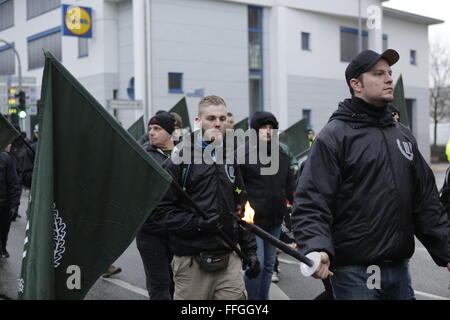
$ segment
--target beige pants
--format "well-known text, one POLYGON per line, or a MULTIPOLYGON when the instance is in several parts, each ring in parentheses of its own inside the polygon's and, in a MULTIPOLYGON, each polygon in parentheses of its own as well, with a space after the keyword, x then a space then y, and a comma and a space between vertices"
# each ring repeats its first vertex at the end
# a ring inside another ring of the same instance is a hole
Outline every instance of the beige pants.
POLYGON ((245 286, 241 272, 242 268, 242 264, 240 259, 234 251, 230 257, 227 269, 212 273, 201 270, 197 262, 190 256, 174 256, 171 264, 172 266, 174 281, 175 285, 174 300, 245 300, 247 295, 245 290, 245 286))

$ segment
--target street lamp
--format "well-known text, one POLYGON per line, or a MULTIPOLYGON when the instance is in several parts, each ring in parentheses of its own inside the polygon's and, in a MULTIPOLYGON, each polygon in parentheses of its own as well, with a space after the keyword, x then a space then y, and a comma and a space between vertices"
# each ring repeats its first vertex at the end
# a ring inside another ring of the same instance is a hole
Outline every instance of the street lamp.
POLYGON ((15 54, 18 61, 18 90, 19 92, 22 91, 22 75, 21 60, 19 55, 17 51, 14 46, 10 43, 2 39, 0 39, 0 42, 2 42, 4 43, 11 48, 12 48, 15 54))

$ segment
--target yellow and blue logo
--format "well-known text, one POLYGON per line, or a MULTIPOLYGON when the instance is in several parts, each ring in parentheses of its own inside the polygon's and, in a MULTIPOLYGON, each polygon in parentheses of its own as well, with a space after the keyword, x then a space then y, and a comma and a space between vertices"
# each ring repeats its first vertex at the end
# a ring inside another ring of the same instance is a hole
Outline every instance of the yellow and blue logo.
POLYGON ((63 35, 82 37, 92 38, 92 8, 68 5, 62 5, 62 17, 63 35))

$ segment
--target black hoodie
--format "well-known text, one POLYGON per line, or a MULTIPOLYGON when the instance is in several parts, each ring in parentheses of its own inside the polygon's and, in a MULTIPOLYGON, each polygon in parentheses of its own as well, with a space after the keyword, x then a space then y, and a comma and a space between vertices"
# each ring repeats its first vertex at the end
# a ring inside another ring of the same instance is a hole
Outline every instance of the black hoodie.
POLYGON ((388 260, 399 260, 411 258, 415 248, 414 235, 423 243, 437 264, 444 267, 450 260, 450 226, 444 209, 440 202, 433 174, 420 153, 415 139, 408 128, 394 121, 387 108, 379 108, 369 104, 358 98, 352 98, 342 102, 315 140, 296 190, 292 220, 295 237, 303 253, 314 251, 327 251, 334 266, 351 265, 367 265, 381 263, 388 260))

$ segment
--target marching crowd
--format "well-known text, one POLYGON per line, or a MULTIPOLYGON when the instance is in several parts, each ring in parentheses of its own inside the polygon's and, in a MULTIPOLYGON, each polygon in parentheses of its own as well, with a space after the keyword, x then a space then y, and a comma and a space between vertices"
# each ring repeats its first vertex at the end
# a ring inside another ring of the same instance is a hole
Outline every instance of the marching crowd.
MULTIPOLYGON (((412 132, 397 121, 400 114, 393 104, 393 84, 391 67, 400 59, 396 50, 389 49, 380 54, 367 49, 353 59, 346 69, 345 79, 352 96, 341 103, 317 136, 309 129, 310 150, 306 161, 296 164, 286 145, 272 145, 278 142, 274 135, 279 127, 277 118, 270 112, 257 112, 251 117, 250 128, 256 132, 257 140, 247 140, 234 151, 245 159, 244 163, 227 158, 227 135, 233 133, 234 119, 223 98, 214 95, 205 97, 199 102, 195 120, 198 130, 187 136, 182 135, 183 124, 179 115, 163 111, 158 112, 148 121, 148 132, 138 142, 174 178, 170 189, 139 231, 135 239, 143 263, 149 295, 152 300, 188 299, 211 300, 268 300, 271 281, 277 269, 276 248, 265 240, 240 227, 233 215, 242 215, 245 203, 249 202, 255 211, 254 224, 278 239, 287 224, 298 250, 306 255, 316 252, 320 254, 320 263, 313 277, 323 280, 325 290, 317 299, 414 299, 408 263, 415 249, 414 235, 422 242, 436 264, 450 270, 450 225, 449 212, 450 186, 445 185, 440 197, 432 171, 422 156, 412 132), (381 270, 380 286, 374 289, 367 286, 367 267, 376 264, 381 270), (259 157, 261 149, 267 151, 270 158, 278 160, 278 170, 273 174, 260 174, 272 165, 259 157), (192 152, 185 162, 186 145, 192 152), (184 158, 182 162, 174 161, 174 155, 184 158), (256 162, 248 161, 256 153, 256 162), (194 208, 187 199, 196 203, 194 208), (200 161, 194 157, 202 155, 200 161)), ((7 258, 7 237, 11 222, 18 217, 18 208, 22 186, 30 188, 34 155, 19 139, 0 154, 0 229, 2 258, 7 258)), ((113 265, 107 276, 119 271, 113 265)), ((36 140, 31 147, 36 150, 36 140)))

